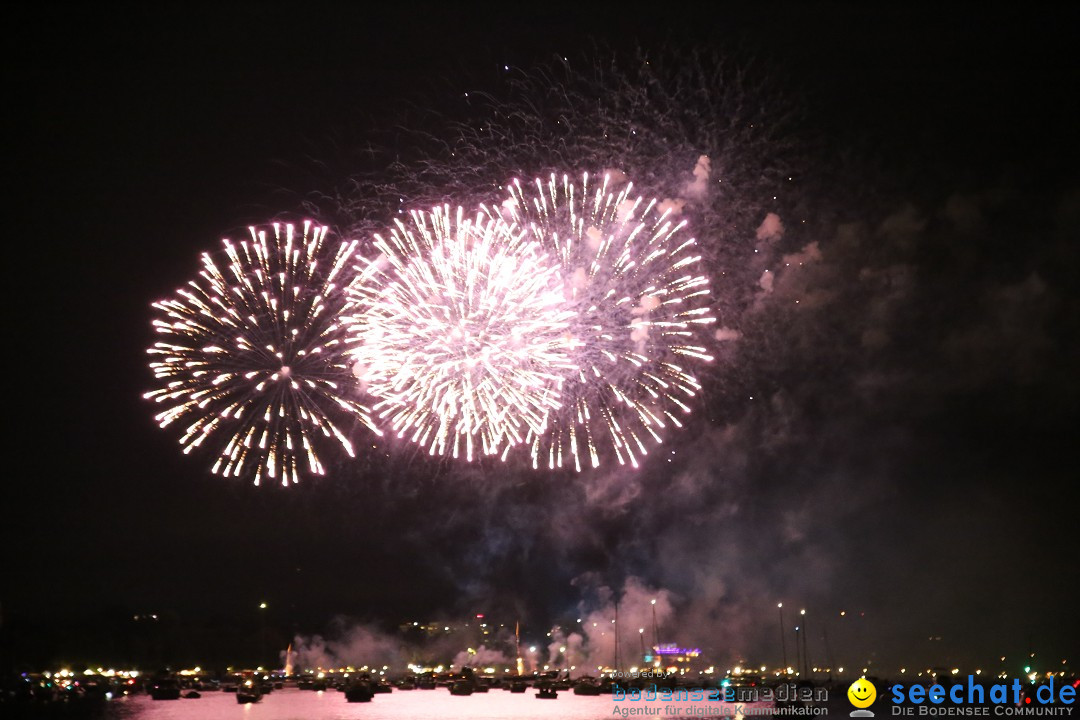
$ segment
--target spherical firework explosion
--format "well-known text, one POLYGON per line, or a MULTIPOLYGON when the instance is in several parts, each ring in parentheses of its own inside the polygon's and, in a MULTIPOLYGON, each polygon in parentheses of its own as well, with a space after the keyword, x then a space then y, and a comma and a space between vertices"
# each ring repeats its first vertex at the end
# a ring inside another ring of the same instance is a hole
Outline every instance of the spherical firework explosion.
POLYGON ((438 455, 466 456, 502 454, 545 426, 548 416, 559 407, 559 383, 572 368, 573 341, 568 332, 572 311, 567 308, 558 264, 550 261, 536 243, 489 212, 469 219, 459 207, 454 215, 445 207, 430 212, 412 212, 408 223, 399 221, 386 238, 376 234, 374 246, 382 255, 362 267, 350 288, 350 343, 355 373, 368 393, 379 400, 372 410, 398 433, 438 455))
POLYGON ((632 184, 616 192, 606 177, 592 189, 587 173, 578 187, 566 175, 526 187, 515 181, 501 212, 556 257, 565 282, 566 310, 570 311, 575 367, 562 385, 562 411, 552 414, 546 427, 529 433, 534 467, 542 463, 553 469, 571 461, 579 472, 585 452, 592 467, 599 466, 601 442, 611 446, 619 462, 636 465, 650 442, 662 442, 661 432, 670 424, 680 426, 676 413, 690 412, 686 402, 701 388, 697 380, 681 363, 712 360, 698 339, 701 329, 715 321, 708 306, 708 280, 700 272, 694 239, 683 233, 684 226, 656 201, 631 196, 632 184))
POLYGON ((291 225, 274 224, 271 235, 251 227, 251 238, 237 244, 224 240, 227 263, 222 269, 208 253, 203 255, 204 270, 173 298, 152 304, 161 314, 152 324, 164 338, 147 351, 156 358, 150 365, 161 386, 143 396, 168 407, 155 417, 163 428, 175 423, 186 423, 180 442, 186 453, 204 444, 216 444, 219 455, 212 470, 227 477, 253 473, 256 486, 264 476, 295 483, 301 470, 320 475, 326 471, 314 447, 321 437, 336 440, 351 457, 354 453, 344 423, 358 421, 374 430, 366 407, 353 398, 355 384, 350 374, 339 314, 344 301, 340 280, 356 243, 342 243, 332 252, 323 249, 327 229, 305 222, 299 237, 291 225))

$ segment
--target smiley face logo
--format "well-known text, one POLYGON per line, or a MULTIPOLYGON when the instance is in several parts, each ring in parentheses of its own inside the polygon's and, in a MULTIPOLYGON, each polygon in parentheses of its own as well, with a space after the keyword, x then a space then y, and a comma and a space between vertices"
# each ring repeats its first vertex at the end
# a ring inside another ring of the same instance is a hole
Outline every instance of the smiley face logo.
POLYGON ((848 699, 854 707, 862 709, 866 708, 873 704, 876 698, 876 690, 875 686, 864 678, 860 678, 851 684, 847 691, 848 699))

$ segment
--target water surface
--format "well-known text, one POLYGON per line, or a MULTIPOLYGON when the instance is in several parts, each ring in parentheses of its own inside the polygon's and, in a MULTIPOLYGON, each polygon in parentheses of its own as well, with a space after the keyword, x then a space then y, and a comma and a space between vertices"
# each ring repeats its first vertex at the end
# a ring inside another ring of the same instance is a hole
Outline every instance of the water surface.
POLYGON ((694 717, 720 717, 741 719, 743 709, 750 713, 767 711, 767 704, 741 705, 711 701, 689 702, 615 702, 609 694, 594 697, 576 696, 570 691, 561 691, 557 700, 537 699, 532 688, 522 695, 500 690, 466 696, 451 696, 446 689, 402 691, 376 695, 371 703, 347 703, 343 693, 335 691, 316 692, 285 688, 264 696, 258 704, 240 705, 233 693, 205 692, 200 699, 183 699, 172 701, 155 701, 145 695, 117 699, 110 702, 107 717, 111 720, 402 720, 538 720, 542 718, 564 718, 568 720, 599 720, 622 716, 617 710, 638 710, 631 717, 689 718, 694 717))

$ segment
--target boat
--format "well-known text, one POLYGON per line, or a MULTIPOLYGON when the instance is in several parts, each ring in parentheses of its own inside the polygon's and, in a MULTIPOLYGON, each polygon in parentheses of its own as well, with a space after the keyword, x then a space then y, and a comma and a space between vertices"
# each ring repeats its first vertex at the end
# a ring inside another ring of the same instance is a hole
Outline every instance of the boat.
POLYGON ((599 685, 592 681, 583 679, 574 685, 573 692, 575 695, 586 696, 598 696, 600 693, 600 689, 599 685))
POLYGON ((514 681, 509 684, 509 691, 516 694, 525 693, 527 689, 527 683, 523 681, 514 681))
POLYGON ((471 695, 474 691, 474 686, 472 682, 465 680, 458 680, 450 688, 450 695, 465 696, 471 695))
POLYGON ((152 684, 150 693, 153 700, 175 700, 180 698, 181 694, 181 690, 179 682, 176 678, 168 677, 164 677, 156 680, 152 684))
POLYGON ((237 688, 237 700, 238 704, 249 704, 259 702, 262 696, 261 688, 250 679, 237 688))
POLYGON ((390 683, 382 681, 373 684, 372 689, 375 694, 379 694, 392 693, 393 687, 390 683))
POLYGON ((353 703, 358 702, 370 702, 375 693, 369 682, 358 682, 350 685, 345 691, 345 695, 347 702, 353 703))
POLYGON ((184 699, 197 699, 201 698, 201 693, 196 690, 191 690, 184 695, 184 699))
POLYGON ((557 699, 557 690, 553 687, 546 685, 538 687, 536 698, 541 699, 557 699))

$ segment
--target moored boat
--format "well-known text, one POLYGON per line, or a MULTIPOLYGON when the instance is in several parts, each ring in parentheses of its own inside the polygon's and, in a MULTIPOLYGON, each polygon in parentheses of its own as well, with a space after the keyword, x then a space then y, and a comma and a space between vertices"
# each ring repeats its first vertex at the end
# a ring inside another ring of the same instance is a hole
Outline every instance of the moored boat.
POLYGON ((352 703, 357 702, 370 702, 374 696, 375 692, 370 683, 361 681, 349 685, 345 690, 346 701, 352 703))
POLYGON ((593 681, 586 679, 581 679, 573 686, 573 692, 575 695, 588 696, 598 696, 600 693, 600 686, 593 681))
POLYGON ((237 700, 238 704, 250 704, 260 702, 262 695, 260 685, 250 680, 246 680, 242 685, 237 688, 237 700))
POLYGON ((450 694, 457 696, 467 696, 473 694, 474 690, 474 686, 472 682, 465 680, 458 680, 450 688, 450 694))
POLYGON ((151 697, 155 700, 175 700, 180 698, 181 692, 179 681, 173 677, 163 677, 155 680, 152 685, 150 691, 151 697))

